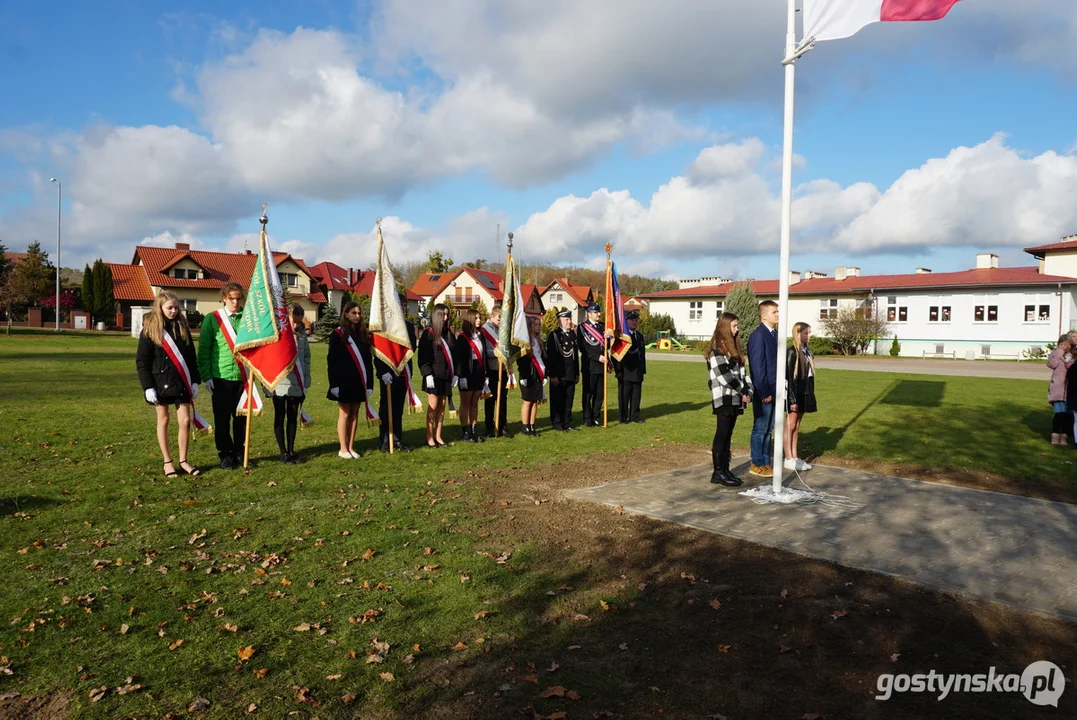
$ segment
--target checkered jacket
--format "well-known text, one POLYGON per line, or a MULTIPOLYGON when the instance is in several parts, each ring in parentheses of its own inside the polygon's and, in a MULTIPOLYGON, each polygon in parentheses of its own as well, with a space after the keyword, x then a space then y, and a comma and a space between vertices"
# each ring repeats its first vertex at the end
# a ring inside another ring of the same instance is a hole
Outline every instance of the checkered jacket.
POLYGON ((750 397, 754 394, 754 388, 745 370, 744 365, 730 356, 715 354, 708 359, 709 375, 709 382, 712 398, 712 404, 715 409, 725 406, 743 409, 742 396, 746 395, 750 397))

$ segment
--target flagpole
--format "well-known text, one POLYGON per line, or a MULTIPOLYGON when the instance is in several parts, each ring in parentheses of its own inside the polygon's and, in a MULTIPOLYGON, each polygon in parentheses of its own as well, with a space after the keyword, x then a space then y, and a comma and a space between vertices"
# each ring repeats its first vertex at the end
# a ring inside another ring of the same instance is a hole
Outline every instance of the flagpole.
POLYGON ((244 448, 244 460, 243 465, 244 469, 248 469, 249 455, 249 449, 251 430, 252 409, 254 388, 254 375, 252 371, 248 371, 247 399, 245 437, 244 448))
MULTIPOLYGON (((500 410, 501 406, 504 362, 498 357, 498 371, 497 394, 495 402, 495 432, 494 437, 498 437, 501 431, 500 422, 500 410)), ((504 321, 504 314, 501 319, 504 321)))
MULTIPOLYGON (((608 377, 610 364, 609 347, 609 338, 606 334, 606 330, 611 322, 611 318, 607 316, 605 319, 605 326, 603 330, 603 350, 606 361, 603 374, 604 391, 603 396, 603 427, 608 427, 608 377)), ((613 308, 612 288, 610 280, 612 244, 606 243, 605 248, 607 257, 605 291, 607 296, 605 300, 606 307, 613 308)))
POLYGON ((393 408, 392 387, 392 383, 385 383, 385 392, 387 396, 388 420, 388 429, 389 451, 390 456, 394 453, 394 441, 393 408))
POLYGON ((795 0, 787 0, 787 29, 785 53, 785 82, 783 140, 781 225, 779 276, 779 294, 778 351, 776 361, 776 384, 774 398, 773 463, 772 489, 776 495, 782 492, 786 387, 785 345, 789 332, 789 275, 791 235, 792 195, 792 171, 794 120, 796 35, 796 13, 795 0))

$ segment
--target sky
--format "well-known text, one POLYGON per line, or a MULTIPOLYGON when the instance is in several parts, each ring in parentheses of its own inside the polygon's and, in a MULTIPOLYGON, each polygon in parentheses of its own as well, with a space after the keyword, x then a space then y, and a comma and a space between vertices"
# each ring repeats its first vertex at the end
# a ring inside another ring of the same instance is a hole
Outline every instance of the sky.
MULTIPOLYGON (((95 258, 129 263, 136 244, 190 243, 195 250, 256 248, 261 203, 268 202, 272 243, 312 264, 328 259, 346 267, 367 267, 374 259, 374 227, 379 216, 393 262, 421 260, 437 249, 459 262, 501 257, 508 231, 515 234, 514 256, 523 261, 601 267, 610 241, 620 270, 671 279, 705 276, 775 278, 778 272, 786 0, 444 0, 197 2, 55 0, 0 5, 0 242, 17 251, 36 239, 55 252, 59 179, 62 184, 62 265, 77 268, 95 258)), ((940 22, 872 24, 850 39, 821 43, 797 62, 792 269, 832 272, 837 265, 857 266, 863 274, 967 270, 981 251, 998 253, 1002 266, 1035 264, 1022 250, 1077 232, 1077 4, 1068 0, 963 0, 940 22)))

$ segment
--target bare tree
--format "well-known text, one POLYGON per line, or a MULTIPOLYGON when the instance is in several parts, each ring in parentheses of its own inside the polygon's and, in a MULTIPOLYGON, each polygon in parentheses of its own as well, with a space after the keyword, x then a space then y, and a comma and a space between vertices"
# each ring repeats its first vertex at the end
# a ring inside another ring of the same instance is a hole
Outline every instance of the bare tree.
POLYGON ((863 354, 872 342, 890 336, 888 324, 882 317, 875 314, 868 308, 840 307, 835 316, 820 320, 825 335, 843 355, 863 354))

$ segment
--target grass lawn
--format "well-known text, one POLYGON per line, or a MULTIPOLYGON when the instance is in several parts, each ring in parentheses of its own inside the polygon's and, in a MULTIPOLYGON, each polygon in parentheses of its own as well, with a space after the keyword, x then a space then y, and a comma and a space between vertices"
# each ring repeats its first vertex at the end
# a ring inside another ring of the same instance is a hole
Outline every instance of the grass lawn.
MULTIPOLYGON (((212 437, 196 441, 189 459, 204 470, 202 478, 163 479, 150 408, 142 401, 134 370, 134 339, 83 335, 0 337, 0 567, 7 584, 0 600, 0 674, 0 693, 19 693, 24 716, 139 717, 183 716, 200 697, 210 702, 202 717, 234 717, 251 709, 264 716, 346 717, 485 716, 472 685, 452 677, 515 678, 543 677, 540 690, 561 680, 549 666, 529 667, 516 651, 574 643, 574 611, 611 600, 632 604, 643 590, 617 580, 618 559, 604 556, 592 572, 592 547, 581 541, 578 555, 550 563, 549 542, 574 545, 572 518, 597 513, 559 506, 566 532, 554 539, 549 519, 514 527, 514 511, 494 497, 507 488, 554 512, 536 493, 550 481, 573 482, 573 468, 614 467, 635 455, 599 455, 631 450, 651 469, 704 462, 713 431, 704 366, 669 362, 652 362, 643 394, 647 424, 488 442, 387 457, 375 451, 377 428, 360 426, 362 460, 347 462, 336 457, 335 404, 325 400, 324 346, 313 346, 314 386, 307 407, 317 423, 297 438, 302 466, 280 465, 269 416, 254 420, 251 473, 217 471, 212 437)), ((1049 494, 1074 491, 1073 452, 1049 446, 1050 416, 1041 382, 829 371, 818 376, 819 412, 803 423, 802 447, 823 462, 895 463, 972 479, 986 471, 1049 494)), ((622 666, 575 676, 587 717, 606 708, 643 708, 623 687, 642 667, 622 666)), ((421 415, 408 415, 404 441, 416 448, 424 443, 421 415)), ((746 448, 750 421, 743 419, 733 442, 746 448)), ((509 429, 519 430, 518 396, 513 395, 509 429)), ((661 606, 648 609, 654 628, 670 610, 661 606)), ((766 550, 756 573, 781 553, 766 550)), ((698 537, 689 548, 728 540, 698 537)), ((1027 632, 1066 634, 1055 625, 1027 632)), ((533 705, 553 713, 549 700, 536 699, 533 705)), ((539 428, 548 428, 548 410, 542 407, 539 428)), ((648 684, 632 690, 652 701, 648 684)), ((208 418, 208 397, 199 403, 208 418)))

